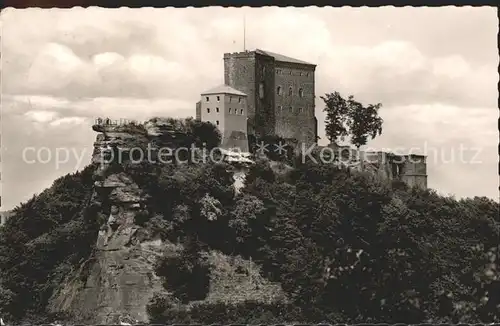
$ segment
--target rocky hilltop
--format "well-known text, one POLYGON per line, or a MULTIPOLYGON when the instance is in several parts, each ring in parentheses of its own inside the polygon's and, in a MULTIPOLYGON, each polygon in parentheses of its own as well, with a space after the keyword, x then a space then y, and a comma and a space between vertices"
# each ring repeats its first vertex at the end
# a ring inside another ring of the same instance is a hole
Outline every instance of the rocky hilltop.
MULTIPOLYGON (((164 292, 161 279, 154 272, 155 260, 162 255, 175 255, 182 249, 181 245, 163 241, 144 227, 136 223, 136 215, 144 209, 146 195, 127 173, 112 171, 112 157, 117 154, 123 158, 128 157, 133 149, 144 148, 145 143, 156 149, 162 147, 175 148, 184 136, 182 126, 172 120, 153 119, 142 125, 129 124, 125 125, 110 124, 103 121, 92 128, 98 133, 94 146, 92 162, 96 167, 94 189, 90 202, 97 219, 104 222, 101 226, 92 257, 81 265, 80 269, 68 276, 61 289, 54 294, 50 304, 51 312, 67 312, 81 317, 82 321, 107 324, 120 321, 125 318, 141 322, 148 322, 146 307, 154 293, 164 292)), ((211 290, 207 300, 219 300, 230 297, 233 301, 237 296, 242 300, 254 298, 260 300, 270 296, 280 297, 280 287, 268 283, 258 275, 234 275, 234 269, 243 266, 250 271, 256 270, 252 263, 241 259, 237 260, 229 258, 220 253, 210 251, 209 258, 218 267, 212 274, 211 290), (260 285, 261 291, 255 291, 260 285)), ((242 171, 237 171, 236 176, 240 175, 242 171)))
POLYGON ((174 149, 207 143, 211 149, 219 146, 220 134, 214 125, 195 120, 152 119, 142 124, 115 124, 103 121, 92 127, 97 133, 91 164, 81 171, 58 178, 49 188, 13 209, 11 218, 0 230, 0 315, 7 325, 45 324, 58 321, 62 324, 117 324, 121 322, 161 324, 214 324, 395 323, 489 323, 500 319, 500 282, 498 264, 498 202, 482 197, 459 199, 444 197, 429 189, 386 177, 392 171, 408 179, 425 173, 422 163, 403 161, 401 166, 379 164, 385 154, 379 153, 370 162, 322 163, 319 157, 303 162, 294 155, 281 157, 237 155, 220 151, 221 162, 195 162, 205 154, 197 150, 189 160, 184 157, 161 163, 156 162, 161 147, 174 149), (138 151, 150 153, 146 163, 138 151))

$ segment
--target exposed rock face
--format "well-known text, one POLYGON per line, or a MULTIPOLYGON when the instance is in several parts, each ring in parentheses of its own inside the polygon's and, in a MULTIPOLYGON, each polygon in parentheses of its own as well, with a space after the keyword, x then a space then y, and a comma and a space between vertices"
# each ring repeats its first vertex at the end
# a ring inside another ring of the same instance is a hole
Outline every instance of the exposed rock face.
POLYGON ((85 263, 78 272, 70 276, 66 284, 53 298, 51 305, 52 311, 67 311, 79 317, 81 322, 91 323, 115 323, 119 321, 117 316, 128 316, 140 322, 147 322, 146 306, 155 291, 163 291, 161 281, 154 273, 154 262, 166 247, 160 240, 151 241, 141 228, 134 221, 136 213, 143 207, 144 195, 139 187, 124 173, 107 173, 112 156, 118 153, 126 155, 135 147, 148 141, 147 132, 138 127, 133 129, 115 125, 96 125, 92 128, 100 133, 95 141, 92 162, 99 165, 96 174, 95 189, 91 205, 98 207, 98 212, 104 222, 98 236, 95 253, 91 260, 85 263))
MULTIPOLYGON (((182 136, 181 127, 162 120, 146 122, 143 126, 129 126, 105 124, 94 125, 93 129, 98 133, 91 162, 98 165, 95 175, 94 191, 91 202, 96 212, 95 218, 102 222, 93 256, 81 265, 80 269, 69 275, 59 291, 54 294, 48 308, 54 312, 68 312, 76 318, 73 322, 106 324, 117 323, 125 317, 129 321, 148 322, 146 307, 155 292, 164 292, 161 279, 154 273, 155 260, 162 254, 176 255, 183 247, 169 243, 165 243, 158 239, 152 238, 148 231, 135 223, 135 215, 144 208, 145 195, 140 188, 126 173, 114 171, 111 167, 112 157, 118 155, 128 156, 134 148, 144 148, 147 143, 152 144, 152 148, 160 146, 174 146, 176 142, 182 136)), ((208 297, 211 301, 234 297, 231 292, 237 293, 240 300, 246 296, 239 288, 238 281, 248 290, 252 289, 252 298, 262 297, 262 292, 268 292, 271 297, 281 298, 281 288, 271 284, 269 288, 261 279, 257 285, 252 281, 239 279, 256 279, 255 272, 245 276, 239 275, 229 288, 220 289, 220 277, 215 276, 215 283, 211 286, 215 292, 208 297)), ((216 201, 207 196, 205 199, 207 218, 216 218, 218 210, 216 201)))

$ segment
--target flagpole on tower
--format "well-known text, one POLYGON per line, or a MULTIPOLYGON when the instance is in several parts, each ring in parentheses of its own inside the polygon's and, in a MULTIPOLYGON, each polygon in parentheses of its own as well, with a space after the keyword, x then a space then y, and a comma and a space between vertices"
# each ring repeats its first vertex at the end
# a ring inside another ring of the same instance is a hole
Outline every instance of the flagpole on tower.
POLYGON ((243 22, 243 41, 244 51, 246 51, 246 16, 244 13, 243 22))

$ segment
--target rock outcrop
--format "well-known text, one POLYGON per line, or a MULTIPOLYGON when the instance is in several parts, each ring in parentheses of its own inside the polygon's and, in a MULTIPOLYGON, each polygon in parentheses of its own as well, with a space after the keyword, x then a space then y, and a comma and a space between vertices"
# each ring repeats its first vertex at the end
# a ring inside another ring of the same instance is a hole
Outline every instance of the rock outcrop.
MULTIPOLYGON (((70 275, 58 291, 51 298, 49 308, 52 312, 65 312, 76 317, 74 322, 107 324, 120 322, 125 318, 130 322, 148 322, 146 307, 154 293, 165 292, 161 280, 154 272, 155 260, 162 254, 176 255, 183 246, 163 242, 148 233, 147 229, 136 224, 135 215, 144 208, 145 195, 138 185, 124 172, 112 168, 112 161, 119 161, 131 154, 134 148, 173 146, 183 136, 181 127, 164 120, 155 119, 140 125, 115 125, 104 122, 93 126, 93 130, 99 133, 96 139, 92 161, 96 166, 94 189, 90 205, 95 213, 95 218, 102 222, 92 258, 82 264, 78 270, 70 275)), ((242 282, 246 288, 261 287, 260 291, 253 291, 252 298, 266 289, 250 280, 242 282)), ((219 290, 209 298, 225 297, 221 292, 217 277, 211 287, 219 290)), ((232 282, 233 286, 225 291, 239 293, 239 299, 245 297, 238 288, 238 283, 232 282)), ((272 293, 280 292, 281 288, 271 285, 272 293)), ((249 274, 247 278, 256 279, 254 274, 249 274)), ((243 182, 239 176, 238 185, 243 182)), ((227 297, 234 297, 229 293, 227 297)))
POLYGON ((97 167, 95 177, 94 192, 91 205, 95 207, 100 220, 104 221, 98 236, 94 256, 83 264, 78 272, 68 277, 67 282, 51 301, 51 310, 69 312, 82 322, 105 323, 116 323, 124 316, 129 316, 133 321, 147 322, 146 306, 155 291, 162 291, 161 280, 155 275, 153 266, 157 256, 161 255, 164 250, 176 250, 176 246, 164 244, 160 239, 150 239, 143 229, 134 222, 136 213, 143 208, 145 198, 140 188, 124 173, 109 173, 110 164, 114 155, 128 155, 132 149, 141 147, 149 141, 148 132, 140 126, 130 126, 101 124, 92 126, 94 130, 100 133, 96 139, 92 161, 97 167))

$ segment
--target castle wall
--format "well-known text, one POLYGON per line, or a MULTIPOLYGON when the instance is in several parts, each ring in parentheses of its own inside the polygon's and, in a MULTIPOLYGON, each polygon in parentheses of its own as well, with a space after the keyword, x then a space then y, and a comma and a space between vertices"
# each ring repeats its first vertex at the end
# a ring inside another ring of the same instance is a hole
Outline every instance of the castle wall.
POLYGON ((247 106, 246 102, 247 100, 244 96, 240 96, 225 94, 224 97, 224 127, 222 133, 222 147, 227 148, 239 148, 241 151, 248 152, 247 123, 247 106))
POLYGON ((245 96, 230 94, 221 94, 203 94, 200 103, 200 120, 210 122, 218 127, 222 137, 221 142, 221 147, 226 148, 232 148, 236 147, 246 152, 248 151, 247 124, 247 99, 245 96))
POLYGON ((274 111, 274 98, 273 94, 274 86, 274 58, 252 52, 243 52, 239 53, 224 54, 224 83, 248 95, 247 101, 248 111, 248 133, 259 136, 270 135, 274 133, 275 118, 274 111))
POLYGON ((198 101, 196 104, 196 120, 201 120, 201 101, 198 101))
POLYGON ((261 136, 268 135, 274 135, 275 133, 276 116, 274 108, 275 104, 274 90, 275 86, 275 61, 273 57, 257 54, 256 55, 256 80, 257 84, 256 89, 256 109, 255 126, 256 134, 261 136))
POLYGON ((315 86, 314 73, 315 67, 299 64, 277 62, 275 69, 275 87, 274 91, 276 119, 275 130, 276 134, 284 138, 295 138, 301 143, 311 144, 316 142, 317 128, 317 122, 315 118, 315 97, 314 84, 315 86))
POLYGON ((427 180, 426 157, 419 155, 407 155, 405 158, 404 170, 402 176, 401 175, 402 180, 410 186, 416 186, 422 188, 427 188, 427 180))
POLYGON ((224 100, 222 94, 210 94, 208 95, 203 95, 201 101, 201 120, 204 121, 210 122, 217 126, 221 132, 224 130, 224 100))
POLYGON ((254 128, 255 122, 254 123, 256 108, 256 100, 255 96, 256 86, 256 59, 254 54, 250 52, 247 53, 243 52, 241 53, 228 53, 224 54, 224 84, 228 85, 248 95, 247 96, 248 132, 253 134, 255 132, 254 128))

